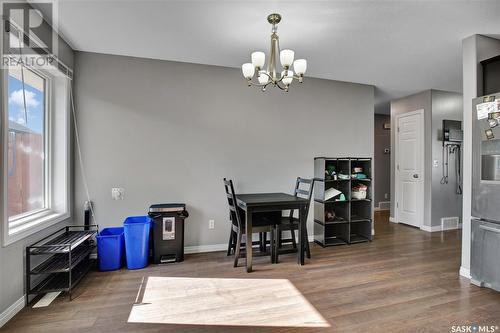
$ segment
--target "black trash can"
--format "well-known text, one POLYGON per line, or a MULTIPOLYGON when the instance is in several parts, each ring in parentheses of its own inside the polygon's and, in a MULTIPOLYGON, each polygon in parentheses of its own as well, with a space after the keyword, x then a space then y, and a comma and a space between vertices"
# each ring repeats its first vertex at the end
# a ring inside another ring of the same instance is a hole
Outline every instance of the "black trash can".
POLYGON ((181 262, 184 260, 184 220, 188 217, 188 213, 185 208, 185 204, 155 204, 150 206, 149 211, 149 216, 153 221, 153 263, 158 264, 181 262))

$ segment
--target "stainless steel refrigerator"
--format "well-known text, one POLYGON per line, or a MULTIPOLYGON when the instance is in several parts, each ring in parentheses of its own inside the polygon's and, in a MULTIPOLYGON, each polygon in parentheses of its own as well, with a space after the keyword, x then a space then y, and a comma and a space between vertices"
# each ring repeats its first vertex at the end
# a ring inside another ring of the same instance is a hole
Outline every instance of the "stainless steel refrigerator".
POLYGON ((500 93, 477 98, 473 100, 473 133, 472 160, 473 164, 472 177, 472 214, 471 265, 471 277, 474 284, 491 288, 500 291, 500 93))

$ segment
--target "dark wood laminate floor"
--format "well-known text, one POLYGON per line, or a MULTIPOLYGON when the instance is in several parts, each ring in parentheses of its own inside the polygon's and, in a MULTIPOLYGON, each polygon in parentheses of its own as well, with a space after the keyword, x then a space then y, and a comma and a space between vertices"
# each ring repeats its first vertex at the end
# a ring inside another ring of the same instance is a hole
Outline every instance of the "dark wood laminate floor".
POLYGON ((312 244, 312 259, 303 267, 296 266, 296 255, 282 255, 278 265, 271 265, 267 257, 254 258, 254 273, 246 274, 242 259, 239 268, 232 268, 232 258, 226 257, 224 252, 187 255, 184 263, 164 266, 152 266, 145 270, 131 271, 124 270, 106 273, 92 272, 81 284, 75 292, 76 298, 70 302, 60 296, 49 308, 23 309, 0 332, 252 332, 451 332, 452 325, 478 324, 500 326, 500 293, 470 285, 468 280, 458 277, 460 262, 460 231, 450 231, 430 234, 410 227, 389 223, 387 215, 381 214, 376 217, 376 234, 374 242, 337 247, 323 248, 312 244), (126 323, 142 280, 146 276, 233 278, 277 278, 288 279, 330 324, 329 328, 208 326, 160 324, 138 324, 126 323))

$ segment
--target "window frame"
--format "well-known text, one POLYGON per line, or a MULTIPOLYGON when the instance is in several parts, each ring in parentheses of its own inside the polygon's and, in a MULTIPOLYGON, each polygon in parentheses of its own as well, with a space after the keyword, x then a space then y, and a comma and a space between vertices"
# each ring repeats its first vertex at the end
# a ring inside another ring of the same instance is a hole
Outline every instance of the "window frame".
POLYGON ((71 154, 70 109, 69 91, 71 84, 71 80, 55 68, 53 70, 34 68, 30 66, 29 70, 45 79, 44 143, 45 165, 44 176, 45 208, 17 215, 13 220, 8 218, 8 137, 9 133, 8 124, 8 70, 2 70, 2 109, 0 124, 0 131, 4 144, 0 145, 1 169, 0 182, 3 199, 0 203, 2 238, 2 246, 6 246, 32 235, 71 217, 71 210, 70 193, 72 186, 71 154), (62 104, 56 98, 65 99, 62 104), (63 133, 65 137, 60 137, 63 133))

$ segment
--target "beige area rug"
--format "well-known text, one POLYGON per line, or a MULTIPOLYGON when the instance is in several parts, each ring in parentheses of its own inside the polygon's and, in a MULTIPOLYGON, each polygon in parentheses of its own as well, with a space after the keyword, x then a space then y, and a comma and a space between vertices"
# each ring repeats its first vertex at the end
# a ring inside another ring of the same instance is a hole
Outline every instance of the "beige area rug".
POLYGON ((144 282, 138 298, 138 303, 134 304, 127 322, 137 323, 204 325, 257 326, 290 327, 330 327, 329 323, 321 315, 293 285, 288 279, 243 279, 209 278, 157 277, 148 277, 144 282))

